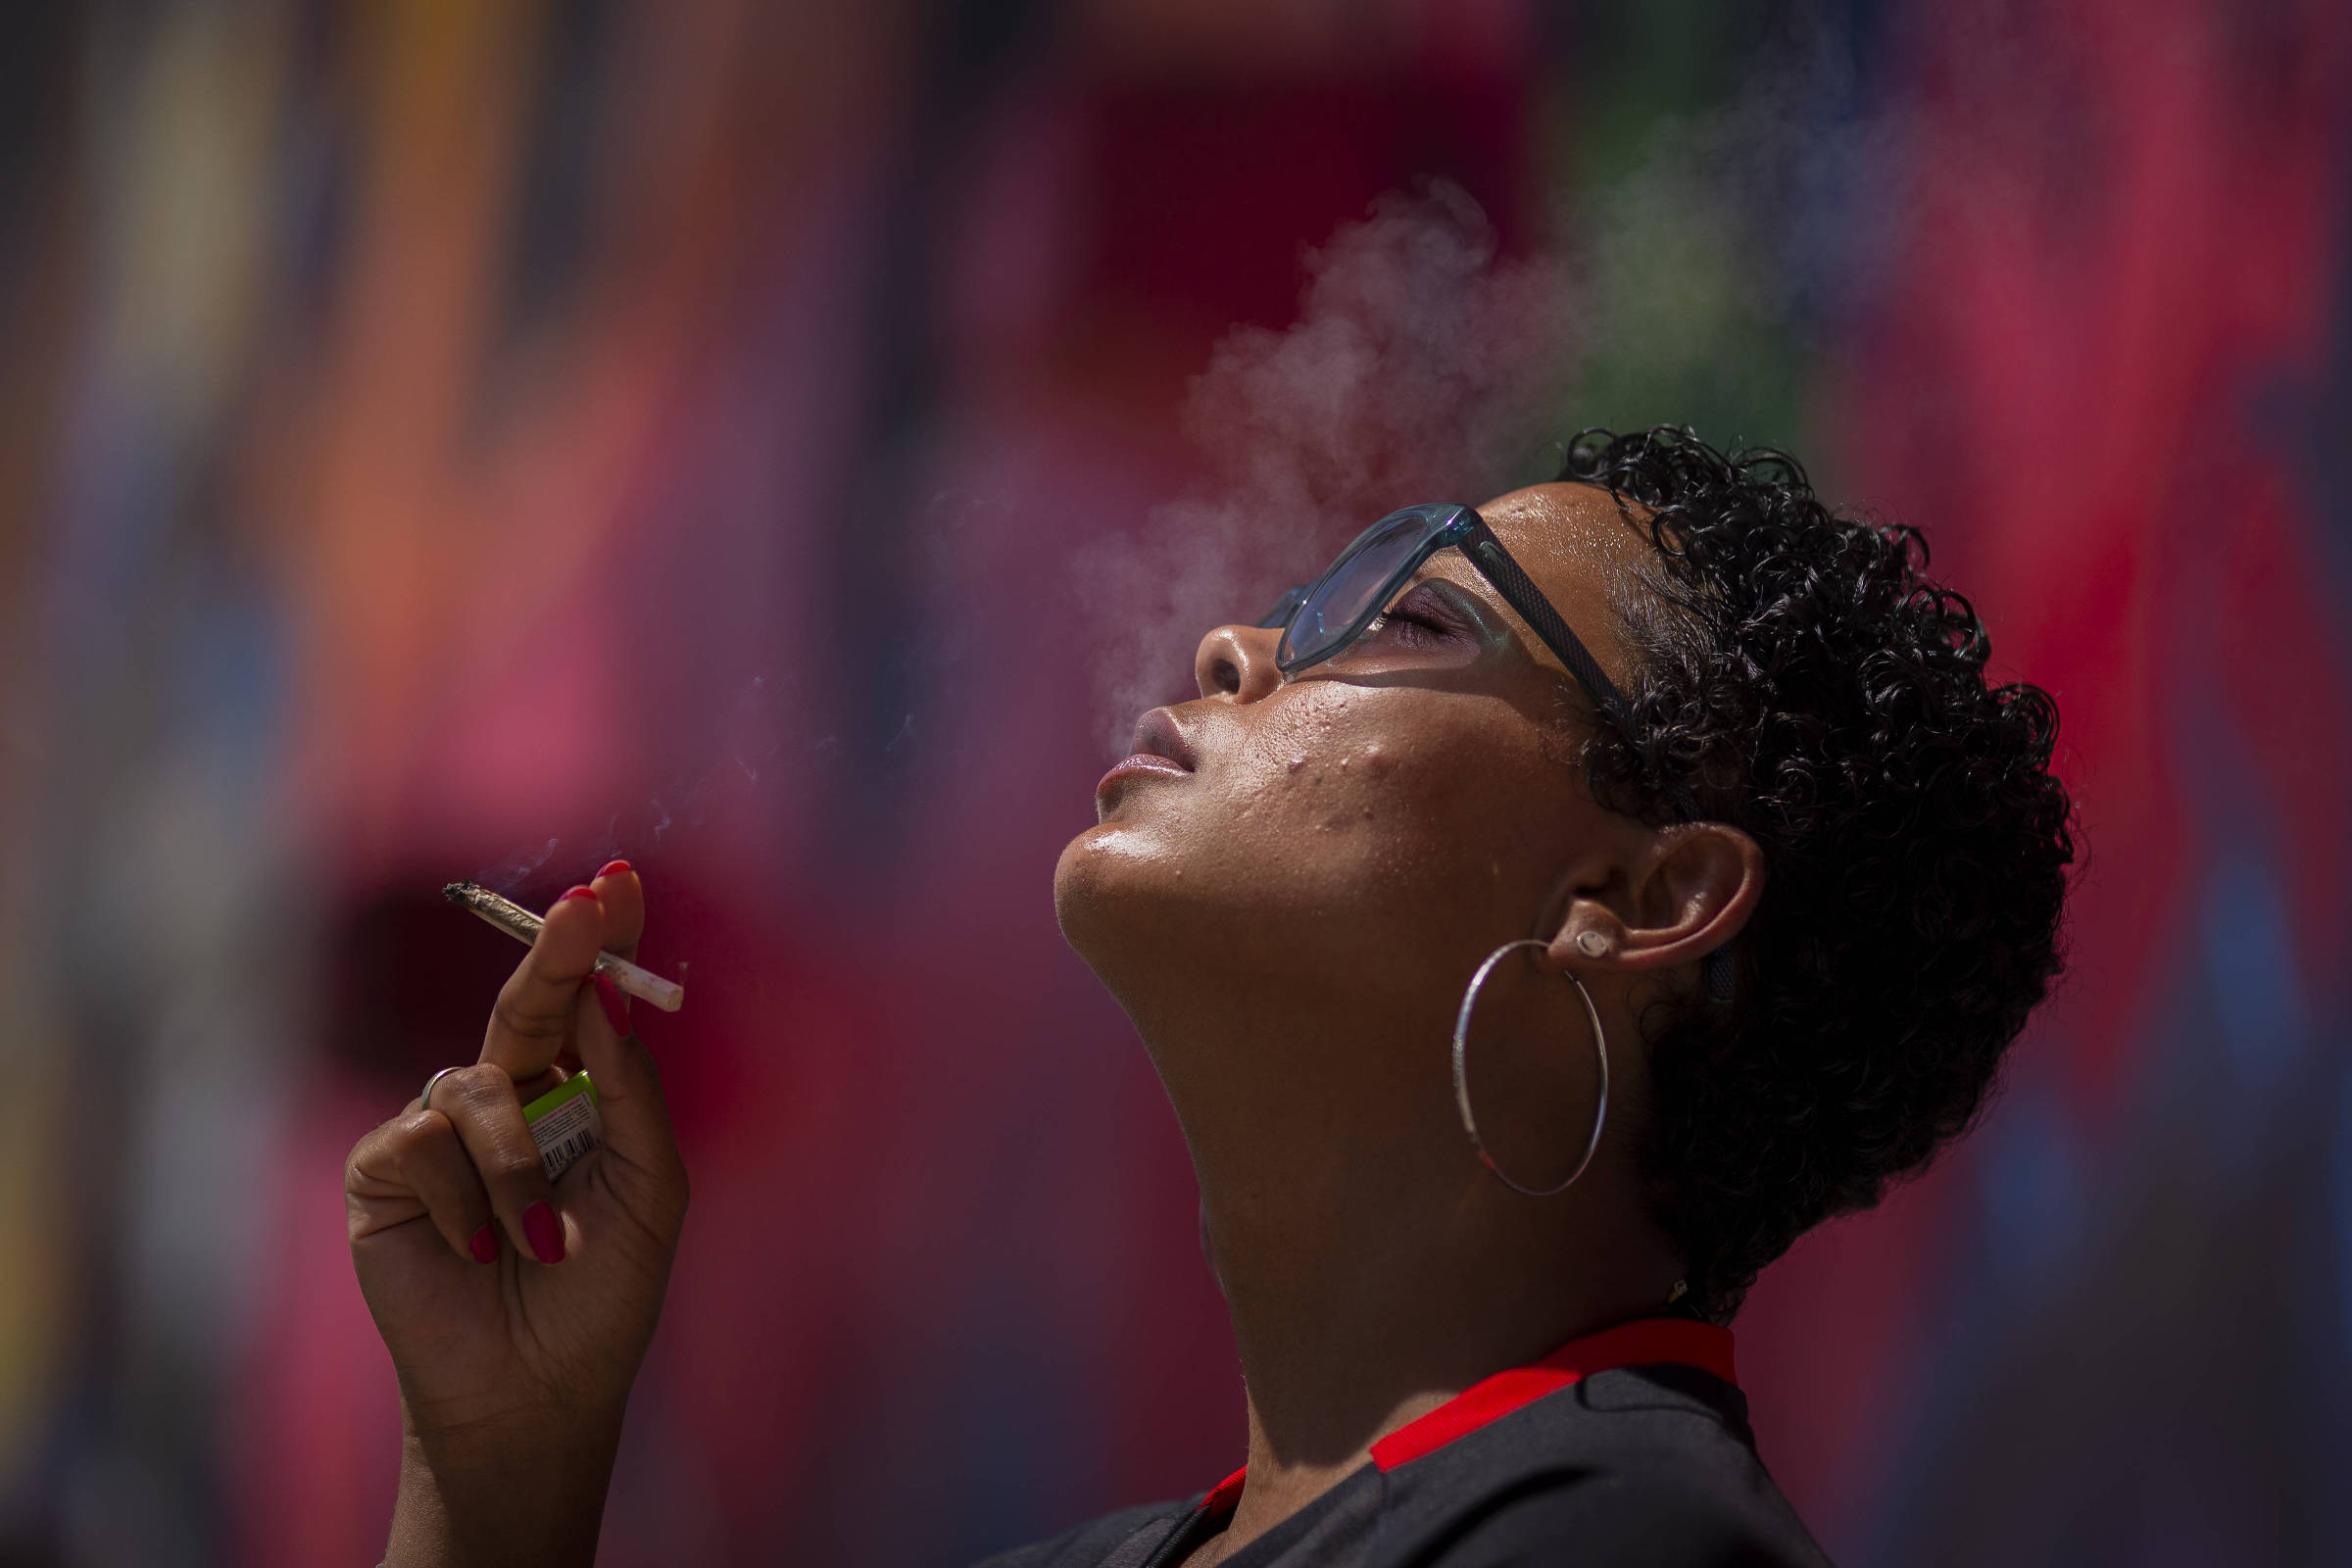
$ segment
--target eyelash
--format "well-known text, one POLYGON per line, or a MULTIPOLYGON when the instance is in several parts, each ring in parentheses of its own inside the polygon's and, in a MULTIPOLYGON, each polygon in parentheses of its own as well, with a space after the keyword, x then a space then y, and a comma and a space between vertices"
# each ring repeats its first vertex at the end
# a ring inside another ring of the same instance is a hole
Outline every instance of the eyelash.
POLYGON ((1408 643, 1433 643, 1444 640, 1450 630, 1432 619, 1415 614, 1408 609, 1397 607, 1386 612, 1374 628, 1375 632, 1386 630, 1392 626, 1397 627, 1399 639, 1408 643))

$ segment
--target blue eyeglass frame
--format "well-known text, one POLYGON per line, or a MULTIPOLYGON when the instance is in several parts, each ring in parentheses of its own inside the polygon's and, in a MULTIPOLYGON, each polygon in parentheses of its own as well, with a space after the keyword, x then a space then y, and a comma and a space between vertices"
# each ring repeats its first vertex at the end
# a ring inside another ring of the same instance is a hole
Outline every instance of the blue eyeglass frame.
POLYGON ((1440 550, 1456 547, 1557 658, 1595 704, 1623 721, 1630 721, 1630 705, 1582 641, 1536 586, 1473 508, 1455 503, 1431 503, 1400 509, 1367 527, 1313 581, 1288 590, 1273 611, 1254 623, 1262 629, 1281 629, 1276 665, 1286 677, 1338 656, 1365 634, 1423 564, 1440 550), (1376 545, 1403 551, 1373 592, 1336 626, 1323 625, 1301 638, 1300 626, 1317 627, 1357 558, 1376 545))

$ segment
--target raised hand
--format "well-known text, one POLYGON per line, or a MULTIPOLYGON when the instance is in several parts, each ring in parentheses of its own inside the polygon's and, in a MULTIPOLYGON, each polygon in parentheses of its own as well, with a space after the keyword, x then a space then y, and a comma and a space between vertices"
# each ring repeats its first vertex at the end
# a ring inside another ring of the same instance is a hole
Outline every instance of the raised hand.
POLYGON ((399 1376, 406 1436, 389 1563, 590 1563, 625 1399, 658 1319, 686 1205, 688 1187, 651 1055, 630 1030, 627 999, 591 971, 600 949, 632 956, 645 920, 641 882, 622 861, 556 903, 536 942, 500 993, 476 1062, 440 1075, 427 1107, 416 1102, 359 1141, 345 1166, 350 1242, 359 1281, 399 1376), (571 1061, 592 1073, 600 1101, 606 1141, 550 1185, 521 1112, 526 1100, 561 1081, 571 1061))

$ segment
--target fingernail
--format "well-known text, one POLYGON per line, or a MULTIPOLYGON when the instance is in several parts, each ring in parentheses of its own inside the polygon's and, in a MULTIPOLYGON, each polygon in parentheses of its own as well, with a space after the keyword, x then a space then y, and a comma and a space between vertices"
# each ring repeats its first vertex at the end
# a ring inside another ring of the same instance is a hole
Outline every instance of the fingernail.
POLYGON ((494 1226, 485 1223, 470 1237, 469 1246, 472 1256, 477 1263, 486 1264, 493 1262, 498 1255, 499 1246, 494 1226))
POLYGON ((592 977, 598 999, 616 1035, 626 1038, 631 1032, 629 1002, 627 998, 609 977, 602 973, 595 973, 592 977))
POLYGON ((578 885, 569 889, 562 896, 562 900, 584 899, 592 899, 596 897, 592 890, 586 885, 578 885))
POLYGON ((524 1228, 536 1260, 543 1265, 553 1265, 564 1261, 565 1251, 562 1226, 548 1201, 540 1200, 528 1206, 523 1215, 524 1228))
POLYGON ((597 879, 616 875, 631 869, 629 862, 620 858, 615 858, 605 864, 597 873, 597 879))

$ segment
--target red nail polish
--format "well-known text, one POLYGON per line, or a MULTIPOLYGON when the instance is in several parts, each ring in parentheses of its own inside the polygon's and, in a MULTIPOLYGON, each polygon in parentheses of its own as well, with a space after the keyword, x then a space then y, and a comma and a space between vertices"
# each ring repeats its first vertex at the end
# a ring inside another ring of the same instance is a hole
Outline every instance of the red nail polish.
POLYGON ((562 1225, 548 1202, 541 1200, 527 1206, 523 1216, 524 1229, 537 1261, 543 1265, 553 1265, 564 1261, 565 1250, 562 1225))
POLYGON ((629 1000, 609 977, 599 972, 592 976, 598 999, 616 1035, 626 1038, 631 1032, 629 1000))
POLYGON ((486 1224, 473 1233, 469 1241, 469 1247, 472 1257, 477 1263, 486 1264, 493 1262, 498 1255, 499 1245, 494 1226, 486 1224))
POLYGON ((578 885, 569 889, 562 896, 563 900, 583 899, 595 899, 595 894, 587 885, 578 885))
POLYGON ((629 862, 620 858, 615 858, 605 864, 596 874, 598 878, 612 876, 631 870, 629 862))

